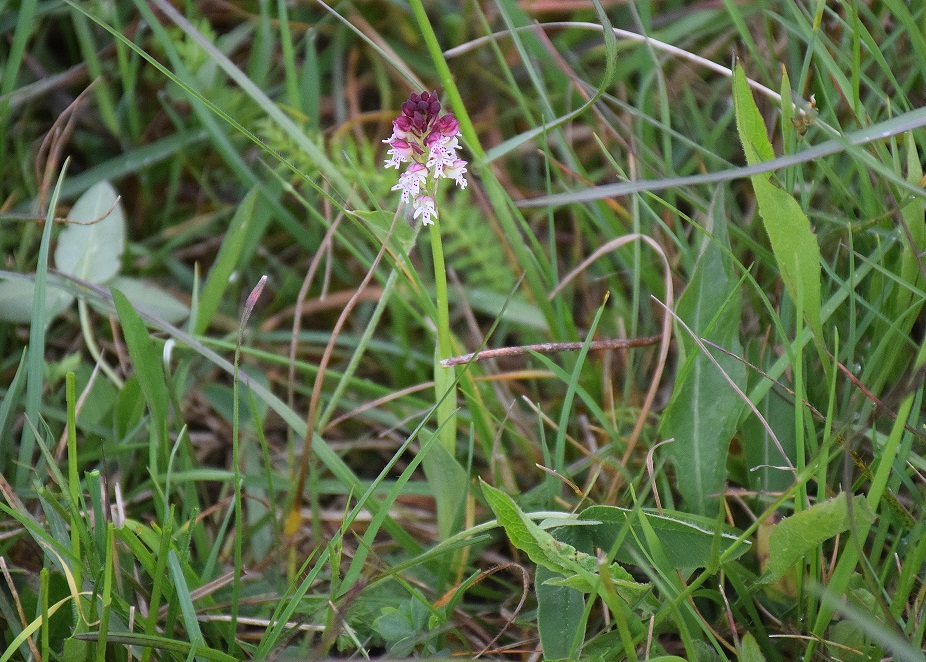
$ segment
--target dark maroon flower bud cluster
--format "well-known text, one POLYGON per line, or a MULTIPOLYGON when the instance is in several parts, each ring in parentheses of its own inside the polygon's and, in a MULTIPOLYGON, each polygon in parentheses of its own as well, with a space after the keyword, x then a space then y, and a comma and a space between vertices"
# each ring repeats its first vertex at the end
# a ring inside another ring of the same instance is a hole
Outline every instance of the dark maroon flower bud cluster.
POLYGON ((419 95, 413 93, 408 101, 403 102, 402 107, 402 114, 399 119, 407 119, 415 129, 421 132, 439 115, 441 104, 437 97, 436 93, 429 93, 425 91, 419 95))

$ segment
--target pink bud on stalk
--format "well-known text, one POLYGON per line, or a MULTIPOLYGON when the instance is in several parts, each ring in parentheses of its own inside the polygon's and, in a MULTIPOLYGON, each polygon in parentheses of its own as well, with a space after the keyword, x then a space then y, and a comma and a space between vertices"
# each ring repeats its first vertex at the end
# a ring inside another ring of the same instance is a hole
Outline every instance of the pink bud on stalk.
POLYGON ((242 316, 241 324, 242 328, 246 325, 249 318, 265 285, 267 281, 267 275, 263 275, 260 279, 258 283, 247 297, 242 316))

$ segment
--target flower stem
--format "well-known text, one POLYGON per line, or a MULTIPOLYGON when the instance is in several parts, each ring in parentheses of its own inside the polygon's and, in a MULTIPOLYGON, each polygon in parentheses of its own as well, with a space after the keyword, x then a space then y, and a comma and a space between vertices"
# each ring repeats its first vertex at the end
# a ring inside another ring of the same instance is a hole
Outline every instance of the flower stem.
POLYGON ((437 342, 434 361, 434 371, 435 393, 438 403, 436 414, 437 418, 436 423, 440 429, 439 442, 453 455, 456 449, 456 413, 457 403, 455 385, 455 369, 442 367, 440 361, 453 356, 453 349, 449 321, 449 309, 446 272, 439 219, 435 217, 434 223, 430 228, 430 234, 435 276, 436 307, 437 313, 437 342))

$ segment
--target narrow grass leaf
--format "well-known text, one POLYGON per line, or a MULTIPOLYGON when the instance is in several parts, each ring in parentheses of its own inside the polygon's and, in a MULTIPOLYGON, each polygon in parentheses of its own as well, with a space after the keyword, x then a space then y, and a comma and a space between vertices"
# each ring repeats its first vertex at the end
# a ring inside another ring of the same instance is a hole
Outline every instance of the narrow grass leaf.
MULTIPOLYGON (((7 648, 0 656, 0 662, 6 662, 14 656, 25 643, 43 624, 43 617, 38 617, 26 625, 23 629, 11 642, 7 648)), ((49 617, 55 613, 65 604, 71 601, 72 597, 68 596, 51 605, 47 610, 49 617)), ((22 659, 29 659, 26 655, 22 659)))
POLYGON ((37 425, 44 384, 46 328, 50 319, 47 314, 46 289, 48 273, 51 232, 54 222, 57 205, 68 162, 65 161, 50 199, 42 235, 36 272, 34 296, 28 350, 25 413, 30 424, 24 425, 20 439, 20 445, 15 484, 17 488, 25 488, 30 480, 35 476, 32 458, 35 448, 35 438, 32 425, 37 425))
MULTIPOLYGON (((0 404, 0 439, 6 438, 8 424, 10 421, 14 406, 19 405, 26 378, 26 361, 28 354, 28 349, 23 349, 18 366, 13 378, 0 404)), ((0 453, 0 474, 5 474, 7 463, 15 460, 15 455, 11 444, 3 444, 0 453)))
POLYGON ((852 498, 852 507, 850 512, 846 496, 843 494, 819 503, 776 524, 770 536, 770 556, 768 568, 769 579, 780 579, 790 567, 806 554, 810 553, 823 542, 849 529, 854 522, 869 525, 875 521, 875 514, 864 495, 857 495, 852 498))
MULTIPOLYGON (((566 383, 567 389, 563 399, 554 445, 553 468, 565 476, 567 471, 565 464, 566 434, 574 400, 582 370, 585 365, 585 361, 590 345, 607 303, 607 295, 604 302, 598 309, 589 329, 582 347, 578 354, 573 371, 566 383)), ((555 480, 552 476, 548 476, 548 481, 555 480)))
POLYGON ((283 635, 289 621, 293 614, 302 604, 303 598, 315 582, 318 575, 327 564, 330 556, 329 548, 327 546, 309 569, 314 553, 308 557, 299 569, 297 576, 302 578, 292 591, 288 591, 282 599, 278 600, 274 611, 269 620, 271 624, 265 631, 254 653, 254 659, 261 660, 267 659, 283 635))
POLYGON ((196 649, 204 645, 204 639, 201 632, 190 592, 178 557, 174 549, 170 549, 167 556, 168 566, 175 591, 175 596, 179 604, 187 635, 196 649))
MULTIPOLYGON (((193 654, 197 657, 214 662, 240 662, 240 659, 209 647, 196 645, 162 636, 139 633, 119 632, 110 632, 107 638, 110 643, 117 643, 129 646, 135 646, 159 650, 179 656, 189 656, 193 654)), ((74 639, 86 641, 99 641, 100 633, 82 633, 74 635, 74 639)))
MULTIPOLYGON (((808 218, 797 201, 787 192, 772 183, 769 174, 758 174, 751 177, 759 210, 783 281, 790 297, 796 302, 801 287, 805 316, 817 339, 822 341, 821 306, 821 272, 819 247, 808 218)), ((750 167, 775 158, 763 119, 753 97, 742 65, 737 65, 734 74, 734 103, 740 140, 750 167)))
MULTIPOLYGON (((923 257, 926 246, 926 224, 924 220, 924 204, 921 199, 908 199, 901 205, 900 212, 903 224, 898 230, 903 248, 896 270, 900 282, 892 287, 893 295, 890 304, 892 315, 880 325, 880 336, 884 337, 883 342, 888 346, 902 345, 909 340, 910 332, 922 309, 925 300, 916 291, 922 291, 924 282, 922 273, 923 257)), ((873 382, 877 393, 881 384, 893 382, 910 360, 906 352, 893 352, 880 369, 879 375, 873 382)), ((911 132, 906 138, 906 177, 909 182, 919 184, 923 178, 923 172, 916 143, 911 132)))

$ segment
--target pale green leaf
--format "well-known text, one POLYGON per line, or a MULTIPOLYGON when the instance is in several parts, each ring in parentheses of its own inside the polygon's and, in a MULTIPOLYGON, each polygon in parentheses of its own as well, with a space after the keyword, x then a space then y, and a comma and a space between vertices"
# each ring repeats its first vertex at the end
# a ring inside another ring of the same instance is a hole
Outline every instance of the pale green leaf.
POLYGON ((469 478, 465 469, 457 460, 452 453, 439 443, 431 443, 421 462, 429 484, 433 489, 440 521, 453 522, 460 521, 469 487, 469 478))
MULTIPOLYGON (((33 317, 33 306, 35 290, 35 285, 33 281, 25 280, 5 280, 0 282, 0 320, 8 322, 23 324, 30 323, 33 317)), ((47 320, 50 321, 70 305, 74 297, 68 293, 56 288, 49 288, 46 294, 45 307, 47 320)))
POLYGON ((77 200, 67 217, 68 223, 59 236, 54 256, 56 269, 92 283, 105 283, 121 271, 121 261, 125 246, 125 213, 118 199, 118 194, 109 182, 101 181, 90 188, 77 200))
POLYGON ((754 100, 744 71, 741 65, 737 64, 734 75, 734 98, 737 126, 741 142, 749 165, 771 160, 775 158, 774 150, 768 137, 766 127, 762 116, 754 100))
POLYGON ((143 309, 167 323, 175 325, 189 317, 190 308, 165 290, 150 282, 122 276, 118 276, 107 284, 112 288, 121 291, 136 308, 143 309))

